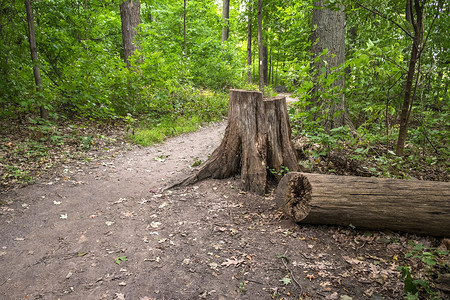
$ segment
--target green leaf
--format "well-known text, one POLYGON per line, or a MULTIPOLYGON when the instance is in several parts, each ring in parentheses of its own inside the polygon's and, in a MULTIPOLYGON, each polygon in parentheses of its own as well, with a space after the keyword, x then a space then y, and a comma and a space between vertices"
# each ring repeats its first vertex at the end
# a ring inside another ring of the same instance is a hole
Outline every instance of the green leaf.
POLYGON ((290 259, 289 261, 289 258, 281 254, 277 254, 277 258, 284 259, 289 263, 290 259))
POLYGON ((415 245, 413 249, 416 250, 420 251, 424 249, 425 248, 422 244, 418 243, 419 244, 415 245))
POLYGON ((123 262, 127 261, 128 260, 127 256, 120 256, 115 259, 115 263, 119 265, 123 262))
POLYGON ((430 266, 434 266, 436 263, 436 262, 433 257, 424 256, 423 258, 422 256, 422 262, 423 262, 430 266))
POLYGON ((287 285, 291 283, 291 279, 287 277, 285 277, 280 280, 284 285, 287 285))

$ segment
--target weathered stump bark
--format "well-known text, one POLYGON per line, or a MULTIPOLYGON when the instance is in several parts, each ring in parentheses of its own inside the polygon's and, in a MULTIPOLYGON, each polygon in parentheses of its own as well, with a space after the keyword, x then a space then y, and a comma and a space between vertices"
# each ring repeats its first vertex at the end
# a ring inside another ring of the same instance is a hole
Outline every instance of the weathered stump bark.
POLYGON ((236 90, 230 90, 228 122, 224 137, 220 145, 213 153, 210 158, 196 173, 179 183, 171 186, 188 185, 207 178, 224 179, 240 173, 242 189, 263 195, 266 191, 268 178, 272 173, 268 172, 268 168, 280 173, 282 167, 286 167, 291 171, 298 171, 299 167, 295 151, 290 140, 291 133, 287 111, 285 97, 279 97, 263 101, 262 93, 254 91, 236 90))
POLYGON ((438 236, 450 236, 450 183, 444 182, 439 182, 344 176, 299 173, 292 172, 284 176, 276 189, 276 200, 278 205, 297 222, 313 224, 330 224, 347 226, 351 224, 359 228, 382 230, 386 229, 438 236))

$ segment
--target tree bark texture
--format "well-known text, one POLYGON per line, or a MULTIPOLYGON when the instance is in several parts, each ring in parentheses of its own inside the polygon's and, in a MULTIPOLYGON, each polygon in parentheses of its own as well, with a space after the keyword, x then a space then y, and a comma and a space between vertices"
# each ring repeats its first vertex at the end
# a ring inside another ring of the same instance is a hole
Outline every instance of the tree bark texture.
POLYGON ((345 62, 345 13, 342 9, 338 11, 327 8, 324 8, 325 0, 314 2, 315 7, 322 7, 313 9, 312 25, 313 27, 311 53, 312 51, 312 59, 314 87, 313 92, 313 102, 317 105, 322 105, 322 111, 321 113, 324 117, 324 125, 326 129, 331 129, 346 125, 352 126, 346 106, 345 97, 343 92, 345 83, 344 75, 341 76, 332 83, 329 89, 337 88, 338 90, 332 93, 333 97, 318 96, 318 94, 326 92, 319 81, 319 75, 326 71, 325 78, 332 72, 331 69, 339 66, 345 62), (316 58, 327 48, 329 52, 316 62, 316 58), (328 61, 326 66, 323 61, 328 61))
POLYGON ((186 21, 187 7, 186 0, 184 0, 184 4, 183 23, 183 29, 184 47, 184 56, 186 59, 187 55, 187 42, 186 25, 186 21))
POLYGON ((291 133, 287 111, 285 97, 280 97, 264 100, 261 92, 240 90, 230 90, 230 96, 227 128, 221 144, 213 153, 210 158, 196 173, 179 183, 171 186, 188 185, 207 178, 223 179, 231 177, 240 173, 241 177, 241 189, 263 195, 266 191, 268 181, 271 177, 277 181, 282 177, 271 173, 280 172, 284 166, 293 171, 298 171, 299 167, 295 150, 292 145, 290 138, 291 133), (272 170, 277 172, 270 172, 268 168, 272 170))
POLYGON ((420 58, 421 51, 419 51, 422 42, 423 32, 423 12, 424 8, 420 4, 420 0, 407 0, 406 9, 407 13, 405 18, 413 24, 414 32, 413 41, 411 49, 411 53, 405 88, 400 121, 399 133, 397 142, 396 153, 398 156, 402 156, 406 140, 408 126, 412 103, 413 81, 416 74, 416 66, 417 62, 420 58), (415 19, 413 16, 413 7, 415 12, 415 19))
MULTIPOLYGON (((42 79, 40 73, 37 48, 35 33, 32 5, 30 0, 26 0, 25 5, 27 17, 28 28, 30 48, 31 58, 33 65, 33 72, 37 91, 40 92, 42 89, 42 79)), ((49 112, 41 103, 40 108, 40 117, 47 120, 49 116, 49 112)), ((42 103, 42 98, 41 101, 42 103)))
POLYGON ((141 23, 140 6, 140 0, 125 0, 120 6, 120 11, 122 26, 122 36, 124 56, 124 60, 127 65, 127 69, 131 67, 129 59, 134 52, 137 48, 134 42, 134 38, 137 33, 137 26, 141 23))
POLYGON ((258 53, 259 61, 258 65, 259 75, 259 89, 263 94, 264 92, 264 70, 263 65, 264 55, 263 38, 262 25, 263 21, 262 18, 263 18, 262 14, 263 0, 258 0, 258 53))
POLYGON ((248 28, 247 49, 247 82, 250 83, 252 82, 252 72, 251 68, 252 64, 252 3, 248 3, 248 28))
POLYGON ((223 4, 222 17, 224 24, 225 24, 222 29, 222 42, 226 41, 228 39, 229 35, 229 10, 230 0, 223 0, 223 4))
POLYGON ((440 182, 345 176, 314 174, 291 172, 282 178, 276 190, 276 201, 286 214, 292 217, 297 222, 312 224, 327 224, 347 226, 351 224, 356 227, 377 230, 385 230, 385 229, 437 236, 450 236, 450 182, 440 182))
MULTIPOLYGON (((267 45, 264 45, 264 41, 263 43, 263 72, 264 84, 267 85, 269 84, 268 77, 269 63, 268 65, 269 50, 267 45)), ((264 30, 267 31, 267 28, 264 30)))

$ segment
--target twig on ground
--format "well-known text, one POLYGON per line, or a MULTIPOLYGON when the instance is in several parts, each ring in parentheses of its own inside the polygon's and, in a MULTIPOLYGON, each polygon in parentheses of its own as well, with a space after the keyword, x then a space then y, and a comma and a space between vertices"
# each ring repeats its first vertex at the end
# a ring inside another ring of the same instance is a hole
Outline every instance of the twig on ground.
POLYGON ((288 258, 286 256, 287 250, 282 257, 281 255, 281 259, 282 261, 284 266, 288 272, 289 272, 290 276, 295 283, 299 288, 300 290, 300 295, 302 292, 302 287, 295 278, 293 273, 290 268, 289 268, 287 264, 288 260, 288 258))

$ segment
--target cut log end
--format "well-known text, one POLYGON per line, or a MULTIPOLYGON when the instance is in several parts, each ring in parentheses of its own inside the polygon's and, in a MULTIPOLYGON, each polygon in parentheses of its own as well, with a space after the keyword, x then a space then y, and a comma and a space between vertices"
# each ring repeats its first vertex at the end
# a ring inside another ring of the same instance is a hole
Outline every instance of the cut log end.
POLYGON ((286 215, 292 217, 296 222, 311 224, 323 224, 347 226, 351 223, 354 227, 375 230, 391 230, 438 236, 450 236, 450 182, 438 182, 345 176, 314 174, 290 172, 280 182, 276 192, 276 202, 286 215))
POLYGON ((312 193, 311 185, 306 176, 296 172, 292 172, 285 175, 281 180, 276 191, 276 198, 278 206, 283 210, 286 215, 293 217, 294 220, 298 222, 307 217, 311 209, 310 204, 312 193))

